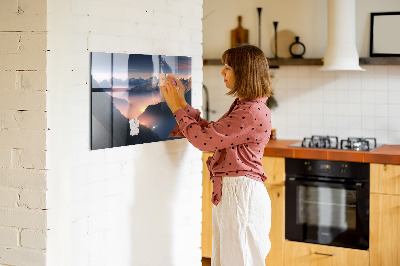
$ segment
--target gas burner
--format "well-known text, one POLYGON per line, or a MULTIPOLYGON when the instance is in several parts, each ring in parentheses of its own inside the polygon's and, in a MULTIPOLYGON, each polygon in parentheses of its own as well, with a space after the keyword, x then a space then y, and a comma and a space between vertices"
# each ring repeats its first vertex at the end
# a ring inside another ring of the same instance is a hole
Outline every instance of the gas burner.
POLYGON ((347 138, 349 139, 345 139, 341 140, 341 143, 340 148, 346 150, 366 151, 369 151, 378 147, 377 146, 376 138, 347 138))
POLYGON ((346 139, 342 139, 339 144, 338 137, 334 136, 322 136, 314 135, 310 138, 304 138, 302 142, 298 142, 290 145, 288 145, 293 147, 314 148, 337 149, 345 150, 364 151, 370 151, 382 145, 377 145, 376 138, 372 138, 350 137, 346 139))
POLYGON ((310 138, 304 138, 301 144, 301 147, 312 148, 321 148, 338 149, 338 137, 334 136, 320 136, 314 135, 310 138))

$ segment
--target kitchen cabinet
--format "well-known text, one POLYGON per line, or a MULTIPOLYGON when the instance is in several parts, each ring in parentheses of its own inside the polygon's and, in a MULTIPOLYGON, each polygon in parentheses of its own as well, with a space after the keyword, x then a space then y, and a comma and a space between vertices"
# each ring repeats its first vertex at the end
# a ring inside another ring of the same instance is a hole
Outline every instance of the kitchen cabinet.
POLYGON ((370 203, 371 210, 370 211, 370 242, 371 266, 391 266, 400 265, 400 241, 399 243, 400 235, 400 196, 396 195, 374 194, 371 194, 370 203))
MULTIPOLYGON (((284 157, 263 157, 262 161, 264 168, 264 170, 268 178, 265 184, 266 187, 271 200, 272 210, 272 216, 270 238, 272 246, 270 251, 266 259, 266 265, 269 266, 283 265, 284 221, 284 182, 285 178, 284 171, 284 157)), ((202 257, 210 258, 212 254, 212 205, 211 201, 212 189, 212 184, 210 181, 210 176, 206 165, 206 161, 209 156, 213 156, 211 152, 205 152, 203 155, 203 179, 202 210, 203 215, 202 220, 202 257)))
POLYGON ((202 197, 202 233, 201 237, 202 247, 202 257, 211 258, 212 252, 212 207, 213 205, 211 201, 212 191, 212 183, 210 180, 210 175, 206 163, 208 157, 214 154, 211 152, 204 152, 202 156, 203 166, 203 179, 202 184, 203 188, 202 197))
POLYGON ((263 168, 268 178, 265 183, 271 202, 271 228, 269 236, 271 243, 271 249, 266 258, 266 266, 270 266, 283 265, 284 236, 285 224, 284 220, 285 216, 285 186, 284 188, 285 180, 285 159, 282 157, 270 157, 264 156, 262 159, 263 168))
POLYGON ((347 266, 364 266, 369 265, 369 255, 368 251, 345 248, 330 246, 312 244, 290 241, 285 241, 284 246, 284 265, 287 266, 336 266, 340 265, 347 266))
MULTIPOLYGON (((278 266, 285 265, 341 265, 345 266, 350 265, 383 266, 400 265, 400 159, 400 145, 385 145, 370 152, 318 149, 302 149, 288 146, 299 141, 293 140, 277 140, 275 141, 270 141, 264 153, 265 158, 275 156, 279 156, 289 158, 300 158, 360 162, 370 163, 370 238, 368 251, 319 245, 283 240, 283 263, 274 257, 277 263, 272 265, 278 266), (334 257, 315 254, 315 252, 326 254, 335 254, 334 257)), ((274 176, 271 176, 269 180, 274 180, 274 176)), ((284 237, 284 230, 282 230, 282 237, 284 237)), ((269 237, 273 238, 272 233, 269 237)), ((273 197, 270 194, 272 202, 273 197)), ((281 208, 284 209, 284 203, 281 208)))
MULTIPOLYGON (((285 240, 285 157, 264 156, 262 162, 268 178, 265 184, 271 199, 272 209, 272 216, 270 238, 272 246, 266 260, 266 266, 315 265, 353 265, 369 265, 373 266, 400 265, 400 209, 400 165, 370 163, 370 246, 369 251, 313 244, 285 240)), ((202 257, 211 258, 212 248, 212 204, 210 200, 212 193, 212 184, 209 179, 209 173, 205 163, 208 157, 212 156, 212 152, 204 152, 203 157, 203 204, 202 209, 203 213, 202 230, 202 257)))
POLYGON ((263 165, 263 168, 268 178, 265 182, 266 185, 284 185, 285 183, 285 158, 281 157, 264 156, 261 161, 263 165))
POLYGON ((370 164, 371 174, 370 173, 371 184, 370 207, 370 266, 381 266, 400 265, 400 183, 400 165, 380 164, 370 164))
POLYGON ((284 186, 272 185, 265 184, 271 201, 271 228, 269 236, 271 243, 271 249, 268 254, 266 258, 266 266, 270 266, 283 265, 284 236, 285 232, 284 224, 284 208, 285 190, 284 186))
POLYGON ((370 189, 371 193, 376 193, 396 195, 400 195, 400 165, 382 164, 378 164, 370 163, 370 189))

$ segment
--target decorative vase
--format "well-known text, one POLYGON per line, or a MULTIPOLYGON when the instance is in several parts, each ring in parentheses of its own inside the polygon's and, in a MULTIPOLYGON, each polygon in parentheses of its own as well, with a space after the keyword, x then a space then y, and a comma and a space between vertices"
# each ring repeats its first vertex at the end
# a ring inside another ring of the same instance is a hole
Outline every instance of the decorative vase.
POLYGON ((306 51, 305 45, 299 41, 299 36, 296 36, 295 38, 295 42, 290 45, 289 50, 289 51, 292 56, 292 58, 302 58, 306 51))

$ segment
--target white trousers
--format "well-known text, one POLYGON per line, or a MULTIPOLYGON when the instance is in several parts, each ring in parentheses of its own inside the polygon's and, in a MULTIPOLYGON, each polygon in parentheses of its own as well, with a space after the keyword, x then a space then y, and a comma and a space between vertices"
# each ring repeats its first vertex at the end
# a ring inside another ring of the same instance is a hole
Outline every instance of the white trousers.
POLYGON ((267 191, 263 183, 244 176, 238 177, 222 177, 222 195, 221 200, 217 206, 213 205, 212 216, 213 229, 212 246, 212 257, 211 262, 212 266, 261 266, 265 265, 265 259, 271 247, 269 236, 271 221, 271 202, 267 191))

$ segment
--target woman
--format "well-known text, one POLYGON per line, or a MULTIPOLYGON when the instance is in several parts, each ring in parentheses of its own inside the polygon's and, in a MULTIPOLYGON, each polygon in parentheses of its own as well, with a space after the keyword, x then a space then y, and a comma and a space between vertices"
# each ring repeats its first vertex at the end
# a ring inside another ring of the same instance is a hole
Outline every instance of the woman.
POLYGON ((270 136, 271 124, 270 111, 266 105, 267 97, 272 94, 268 64, 265 56, 259 48, 251 45, 244 45, 226 50, 222 56, 222 61, 225 65, 221 72, 226 86, 229 90, 228 95, 232 95, 237 97, 228 111, 217 122, 208 122, 200 117, 200 112, 186 103, 183 96, 184 90, 182 84, 173 77, 169 76, 168 81, 164 86, 160 87, 165 96, 166 101, 178 123, 170 136, 185 136, 192 145, 203 151, 214 151, 214 155, 208 159, 207 164, 213 184, 213 193, 212 197, 213 207, 213 240, 212 265, 234 266, 238 265, 265 265, 265 259, 270 249, 269 235, 271 219, 271 203, 266 189, 263 183, 266 179, 261 162, 264 149, 268 142, 270 136))

